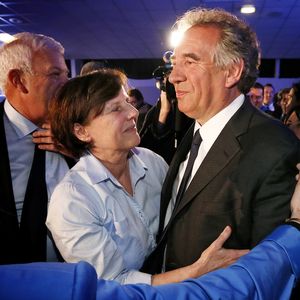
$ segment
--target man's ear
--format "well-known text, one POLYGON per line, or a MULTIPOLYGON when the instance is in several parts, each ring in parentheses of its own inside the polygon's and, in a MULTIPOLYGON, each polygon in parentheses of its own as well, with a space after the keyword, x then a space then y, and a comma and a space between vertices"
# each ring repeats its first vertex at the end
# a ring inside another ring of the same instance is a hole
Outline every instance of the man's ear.
POLYGON ((225 86, 228 88, 230 88, 237 84, 241 77, 244 67, 244 63, 243 59, 239 59, 239 61, 234 63, 230 66, 228 68, 226 72, 226 79, 225 86))
POLYGON ((18 89, 23 93, 27 94, 28 92, 27 88, 26 87, 26 82, 23 76, 23 72, 21 70, 17 69, 13 69, 9 71, 8 75, 8 79, 11 85, 12 85, 17 89, 18 89))
POLYGON ((84 142, 85 142, 89 143, 91 140, 91 135, 90 137, 89 133, 84 126, 78 123, 75 123, 73 126, 73 132, 76 137, 80 140, 84 142))

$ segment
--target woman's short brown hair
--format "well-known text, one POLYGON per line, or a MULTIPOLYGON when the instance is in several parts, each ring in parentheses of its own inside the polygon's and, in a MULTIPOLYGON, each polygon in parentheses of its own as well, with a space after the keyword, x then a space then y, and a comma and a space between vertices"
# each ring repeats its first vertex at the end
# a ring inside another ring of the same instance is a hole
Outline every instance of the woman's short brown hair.
POLYGON ((49 110, 52 132, 57 142, 61 144, 75 157, 80 157, 91 145, 90 143, 82 141, 75 136, 73 127, 75 123, 86 125, 93 119, 101 113, 106 102, 116 97, 119 93, 122 87, 126 85, 127 79, 123 73, 117 70, 111 69, 102 69, 98 71, 84 76, 79 76, 68 81, 60 90, 55 98, 51 101, 49 110))

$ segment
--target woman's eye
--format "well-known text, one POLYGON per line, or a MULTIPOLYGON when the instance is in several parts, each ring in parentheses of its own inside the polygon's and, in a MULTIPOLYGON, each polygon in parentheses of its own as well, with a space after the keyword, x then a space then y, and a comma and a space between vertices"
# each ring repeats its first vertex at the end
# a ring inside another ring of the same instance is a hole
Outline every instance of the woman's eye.
POLYGON ((111 111, 113 112, 120 111, 121 110, 120 106, 114 106, 116 107, 112 107, 111 111))

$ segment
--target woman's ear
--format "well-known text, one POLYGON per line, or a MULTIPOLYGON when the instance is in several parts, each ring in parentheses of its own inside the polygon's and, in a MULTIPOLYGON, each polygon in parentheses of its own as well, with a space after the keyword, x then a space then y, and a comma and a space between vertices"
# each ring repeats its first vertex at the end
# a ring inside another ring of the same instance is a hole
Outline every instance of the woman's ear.
POLYGON ((9 71, 8 75, 8 79, 11 85, 12 85, 17 89, 21 91, 21 92, 26 94, 28 93, 28 89, 26 87, 26 82, 22 71, 18 69, 13 69, 9 71))
POLYGON ((230 66, 228 68, 226 72, 227 72, 226 80, 225 85, 227 88, 231 88, 232 87, 239 82, 240 79, 244 68, 244 63, 243 59, 239 59, 239 61, 234 63, 230 66))
POLYGON ((88 132, 84 126, 78 123, 75 123, 73 126, 73 132, 76 137, 83 142, 85 142, 89 143, 91 141, 91 137, 88 132))

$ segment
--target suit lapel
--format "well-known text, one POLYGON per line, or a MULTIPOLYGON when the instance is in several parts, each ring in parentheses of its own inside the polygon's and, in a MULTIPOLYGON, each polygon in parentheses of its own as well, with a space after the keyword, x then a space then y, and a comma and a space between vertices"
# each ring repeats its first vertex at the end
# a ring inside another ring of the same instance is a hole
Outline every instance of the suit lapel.
POLYGON ((3 118, 4 112, 4 101, 0 105, 0 156, 1 160, 0 177, 0 186, 1 184, 0 193, 0 210, 1 214, 5 213, 4 214, 12 216, 16 218, 16 211, 14 198, 12 184, 9 160, 5 131, 3 118))
POLYGON ((172 221, 185 206, 195 199, 196 196, 220 173, 241 150, 239 141, 239 137, 247 131, 249 125, 250 119, 253 115, 254 109, 246 98, 244 103, 241 107, 229 121, 224 128, 206 156, 186 191, 181 201, 175 210, 173 212, 169 225, 172 221))
POLYGON ((196 195, 202 191, 214 178, 231 161, 240 150, 240 147, 235 137, 227 130, 221 134, 212 147, 200 166, 185 193, 181 201, 173 214, 176 218, 177 213, 181 211, 189 202, 193 200, 196 195))

